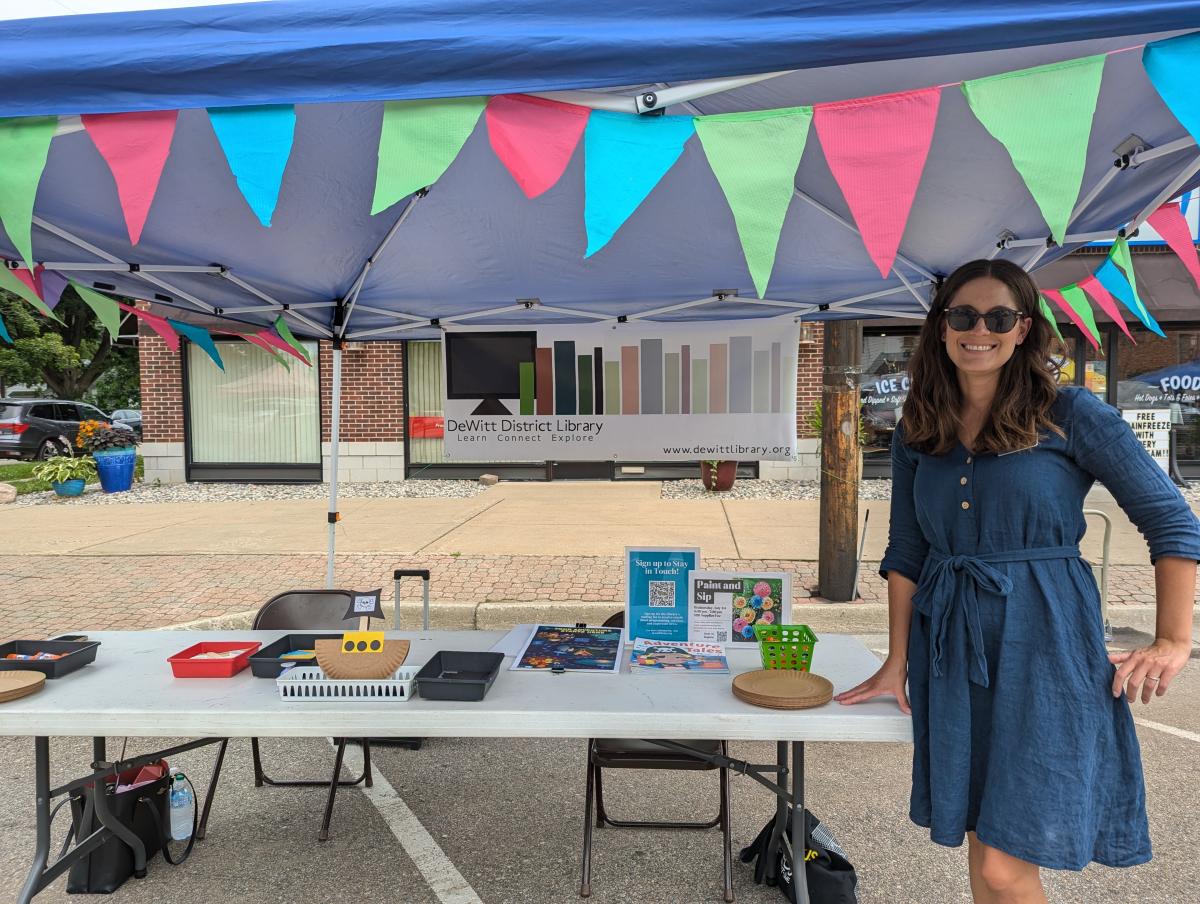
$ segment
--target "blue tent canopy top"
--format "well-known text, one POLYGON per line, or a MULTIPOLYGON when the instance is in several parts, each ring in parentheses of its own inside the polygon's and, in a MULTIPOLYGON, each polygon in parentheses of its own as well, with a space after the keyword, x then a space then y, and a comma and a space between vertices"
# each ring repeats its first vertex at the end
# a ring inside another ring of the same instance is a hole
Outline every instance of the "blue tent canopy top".
POLYGON ((686 17, 651 5, 635 22, 577 2, 387 4, 362 0, 333 6, 301 0, 272 0, 254 5, 0 22, 0 115, 60 115, 34 209, 33 256, 81 281, 161 304, 176 319, 214 314, 262 326, 284 309, 297 335, 383 340, 436 335, 432 320, 514 325, 647 315, 659 319, 921 316, 933 281, 967 259, 997 254, 1033 267, 1125 224, 1200 181, 1196 144, 1158 96, 1135 52, 1113 53, 1106 61, 1079 200, 1065 247, 1047 246, 1048 227, 1007 153, 973 116, 961 91, 944 89, 932 145, 892 275, 882 280, 865 249, 818 141, 810 139, 801 160, 766 300, 757 300, 726 198, 695 139, 605 248, 585 259, 583 149, 577 149, 557 185, 535 199, 526 198, 490 147, 484 118, 427 196, 411 196, 373 217, 370 212, 384 99, 535 92, 596 106, 634 110, 647 90, 664 97, 667 117, 792 107, 940 85, 1126 48, 1200 26, 1200 3, 991 3, 985 12, 942 3, 841 2, 743 5, 712 0, 690 5, 686 17), (180 109, 170 154, 139 243, 131 246, 111 173, 74 113, 180 109), (239 193, 204 106, 297 103, 295 139, 270 229, 263 227, 239 193), (672 103, 672 89, 705 80, 767 72, 775 77, 694 85, 685 103, 672 103), (338 301, 354 300, 348 319, 339 319, 338 301), (1139 148, 1127 167, 1113 167, 1118 156, 1139 148))

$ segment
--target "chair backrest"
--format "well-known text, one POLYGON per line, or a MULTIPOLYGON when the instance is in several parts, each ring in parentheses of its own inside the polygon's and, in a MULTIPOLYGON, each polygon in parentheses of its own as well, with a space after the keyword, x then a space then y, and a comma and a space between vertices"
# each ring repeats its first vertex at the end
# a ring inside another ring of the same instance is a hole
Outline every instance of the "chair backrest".
POLYGON ((603 622, 603 627, 616 627, 625 628, 625 614, 623 609, 608 618, 607 620, 603 622))
POLYGON ((344 618, 353 601, 353 591, 320 589, 291 591, 276 595, 260 608, 254 619, 253 630, 279 629, 321 629, 356 630, 359 623, 358 617, 344 618))

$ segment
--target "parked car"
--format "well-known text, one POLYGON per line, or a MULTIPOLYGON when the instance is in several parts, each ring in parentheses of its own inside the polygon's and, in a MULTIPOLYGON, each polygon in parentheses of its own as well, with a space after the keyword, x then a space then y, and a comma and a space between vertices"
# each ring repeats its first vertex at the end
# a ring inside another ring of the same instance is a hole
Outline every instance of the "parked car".
POLYGON ((36 399, 0 399, 0 458, 12 458, 44 460, 64 452, 63 441, 74 444, 81 422, 85 420, 97 420, 113 425, 116 429, 129 431, 131 438, 136 438, 136 433, 130 426, 116 421, 93 406, 76 401, 36 399))
POLYGON ((136 435, 139 441, 142 439, 142 415, 139 409, 119 409, 112 412, 111 418, 114 423, 119 424, 123 424, 131 428, 136 435))

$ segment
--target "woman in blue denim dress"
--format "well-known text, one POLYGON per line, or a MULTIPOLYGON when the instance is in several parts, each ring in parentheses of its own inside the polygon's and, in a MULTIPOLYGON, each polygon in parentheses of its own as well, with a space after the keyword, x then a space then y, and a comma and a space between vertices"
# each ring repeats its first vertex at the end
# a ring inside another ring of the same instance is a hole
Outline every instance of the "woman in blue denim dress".
POLYGON ((957 846, 968 838, 970 882, 976 904, 1038 904, 1046 901, 1038 868, 1082 870, 1091 860, 1114 867, 1138 864, 1151 858, 1140 755, 1129 702, 1164 694, 1190 656, 1196 560, 1200 558, 1200 526, 1183 497, 1115 410, 1081 387, 1058 387, 1050 360, 1051 327, 1039 311, 1039 294, 1031 278, 1014 263, 980 260, 962 266, 943 283, 923 327, 911 371, 912 387, 892 443, 893 485, 889 543, 879 571, 888 582, 891 654, 874 677, 836 698, 846 705, 891 693, 913 717, 914 758, 910 817, 942 845, 957 846), (1077 545, 1085 532, 1083 501, 1096 479, 1103 483, 1148 541, 1158 598, 1157 637, 1149 647, 1110 656, 1105 649, 1098 589, 1077 545))

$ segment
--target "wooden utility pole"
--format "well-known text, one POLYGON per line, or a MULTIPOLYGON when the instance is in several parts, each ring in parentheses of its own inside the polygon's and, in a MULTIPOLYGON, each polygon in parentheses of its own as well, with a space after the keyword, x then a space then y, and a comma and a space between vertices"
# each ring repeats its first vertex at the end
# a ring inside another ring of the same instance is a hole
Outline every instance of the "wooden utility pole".
POLYGON ((844 602, 853 599, 857 556, 860 447, 858 443, 860 402, 859 374, 862 342, 861 322, 857 320, 837 320, 824 323, 824 360, 822 398, 821 476, 818 595, 830 601, 844 602))

